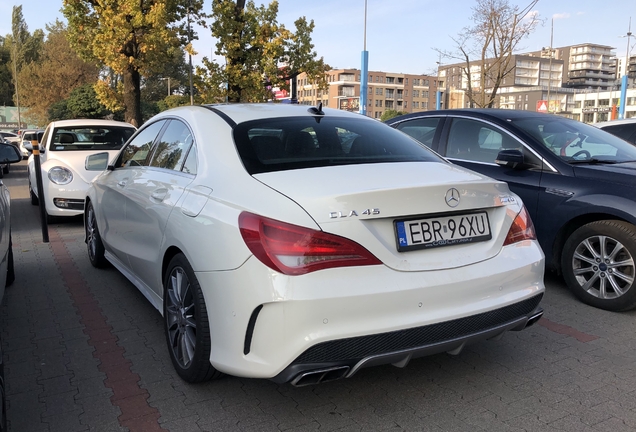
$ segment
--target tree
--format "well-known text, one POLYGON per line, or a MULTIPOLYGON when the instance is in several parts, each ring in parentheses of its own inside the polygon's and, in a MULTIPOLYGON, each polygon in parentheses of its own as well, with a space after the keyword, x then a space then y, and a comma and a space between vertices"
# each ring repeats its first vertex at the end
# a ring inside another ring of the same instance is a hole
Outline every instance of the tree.
POLYGON ((9 105, 13 105, 14 86, 12 80, 13 74, 11 64, 11 45, 7 38, 0 36, 0 105, 4 106, 9 105))
MULTIPOLYGON (((63 0, 63 14, 68 20, 70 44, 78 51, 83 58, 98 60, 123 77, 123 86, 114 88, 120 92, 125 110, 125 120, 137 126, 142 123, 141 95, 142 75, 151 75, 159 70, 166 56, 174 55, 195 36, 187 25, 190 20, 203 24, 205 16, 202 12, 203 0, 190 0, 186 2, 178 0, 63 0)), ((102 99, 116 97, 116 95, 98 88, 97 93, 104 104, 109 107, 109 102, 102 99)))
POLYGON ((226 59, 224 67, 205 58, 202 66, 197 69, 198 80, 197 85, 203 97, 210 101, 228 98, 230 102, 248 101, 253 102, 272 99, 272 87, 286 87, 289 80, 304 72, 318 80, 325 80, 324 73, 327 68, 322 58, 318 59, 311 42, 311 33, 314 27, 313 20, 309 24, 303 16, 295 22, 297 32, 293 33, 277 22, 278 2, 273 1, 267 5, 256 6, 253 0, 212 0, 212 15, 214 21, 211 27, 213 37, 217 39, 216 54, 226 59))
POLYGON ((388 109, 383 112, 380 118, 381 121, 383 122, 392 118, 402 115, 407 114, 407 112, 403 111, 399 111, 391 109, 388 109))
POLYGON ((476 0, 476 5, 472 10, 472 16, 473 26, 464 28, 462 32, 456 38, 452 38, 456 45, 456 51, 450 51, 437 50, 442 56, 457 59, 463 62, 462 72, 466 79, 467 85, 466 93, 471 107, 493 107, 496 100, 497 93, 505 77, 513 71, 515 65, 511 63, 512 56, 522 40, 530 35, 541 21, 538 15, 533 9, 539 0, 533 0, 523 9, 510 4, 509 0, 476 0), (480 75, 476 88, 472 74, 480 75))
POLYGON ((95 63, 83 61, 71 47, 67 39, 67 31, 65 26, 61 21, 46 26, 47 34, 46 39, 42 45, 37 61, 32 61, 24 65, 19 73, 21 104, 29 108, 28 113, 29 118, 33 123, 43 125, 49 121, 49 109, 54 103, 67 98, 75 88, 88 84, 93 84, 97 81, 99 69, 95 63))

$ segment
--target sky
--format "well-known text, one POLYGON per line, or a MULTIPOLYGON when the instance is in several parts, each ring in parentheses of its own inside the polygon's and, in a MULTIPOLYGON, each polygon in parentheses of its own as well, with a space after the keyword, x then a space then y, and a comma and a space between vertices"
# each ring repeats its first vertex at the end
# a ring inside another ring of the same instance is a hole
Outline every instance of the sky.
MULTIPOLYGON (((451 50, 455 47, 452 38, 472 23, 470 19, 475 0, 366 0, 367 6, 366 20, 367 24, 366 46, 369 53, 369 70, 399 73, 435 75, 438 60, 443 64, 458 62, 452 59, 440 58, 437 50, 451 50)), ((586 43, 595 43, 614 47, 618 56, 626 54, 630 17, 633 22, 630 52, 636 53, 636 0, 539 0, 533 11, 546 21, 528 38, 522 41, 517 52, 535 51, 550 45, 551 21, 554 29, 554 47, 586 43)), ((278 20, 291 30, 295 29, 293 22, 301 16, 314 20, 315 26, 312 37, 316 52, 333 68, 360 68, 364 39, 365 0, 279 0, 278 20)), ((64 20, 61 12, 62 0, 0 0, 0 36, 11 32, 11 12, 13 6, 22 4, 24 17, 30 32, 58 19, 64 20)), ((192 60, 198 64, 203 56, 214 57, 215 43, 208 29, 198 29, 199 39, 192 44, 198 53, 192 60)), ((509 0, 511 4, 523 9, 531 0, 509 0)), ((211 12, 211 0, 205 0, 205 12, 211 12)), ((269 0, 255 0, 256 3, 269 3, 269 0)))

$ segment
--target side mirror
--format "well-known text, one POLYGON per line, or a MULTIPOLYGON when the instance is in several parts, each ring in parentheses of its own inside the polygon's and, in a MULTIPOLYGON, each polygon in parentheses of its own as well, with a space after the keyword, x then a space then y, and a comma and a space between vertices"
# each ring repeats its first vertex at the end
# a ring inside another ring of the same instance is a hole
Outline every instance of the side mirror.
POLYGON ((109 155, 106 151, 101 153, 98 153, 90 155, 86 158, 85 165, 85 169, 88 171, 104 171, 108 167, 109 155))
POLYGON ((22 160, 22 156, 19 150, 14 146, 10 144, 2 143, 0 146, 0 163, 4 164, 9 163, 14 163, 18 162, 22 160))
POLYGON ((526 166, 523 152, 517 149, 506 149, 499 152, 495 161, 498 165, 515 169, 521 169, 526 166))

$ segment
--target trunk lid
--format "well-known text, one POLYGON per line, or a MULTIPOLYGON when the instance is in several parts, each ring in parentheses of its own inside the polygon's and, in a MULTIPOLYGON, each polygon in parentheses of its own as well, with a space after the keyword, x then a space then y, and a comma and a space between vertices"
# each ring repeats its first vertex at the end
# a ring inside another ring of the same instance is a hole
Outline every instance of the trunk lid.
POLYGON ((499 252, 509 228, 520 207, 520 200, 510 192, 506 184, 454 165, 438 162, 405 162, 334 166, 315 169, 294 170, 255 174, 255 178, 299 204, 316 222, 323 231, 349 238, 365 247, 386 265, 399 271, 417 271, 460 267, 491 258, 499 252), (462 217, 479 211, 486 212, 492 239, 483 241, 399 251, 395 221, 408 220, 421 220, 433 217, 443 221, 449 216, 459 221, 462 217), (447 205, 447 194, 452 201, 452 188, 458 191, 459 203, 454 207, 447 205))

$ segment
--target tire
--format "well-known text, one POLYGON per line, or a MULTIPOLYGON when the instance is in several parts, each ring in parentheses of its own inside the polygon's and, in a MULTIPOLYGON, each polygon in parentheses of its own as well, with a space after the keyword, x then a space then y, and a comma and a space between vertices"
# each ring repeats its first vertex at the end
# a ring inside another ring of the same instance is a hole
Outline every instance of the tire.
MULTIPOLYGON (((31 200, 31 204, 34 205, 39 205, 39 201, 38 197, 33 191, 30 180, 29 181, 29 192, 31 200)), ((28 178, 30 178, 29 175, 30 174, 27 174, 28 178)))
POLYGON ((635 285, 636 269, 636 227, 626 222, 613 220, 603 220, 586 224, 575 231, 567 240, 564 246, 561 265, 565 281, 575 296, 588 305, 611 311, 623 311, 636 308, 636 289, 635 285))
POLYGON ((220 377, 221 373, 214 368, 210 362, 211 343, 208 317, 202 290, 192 268, 183 254, 177 254, 171 259, 164 276, 164 329, 170 357, 174 367, 180 377, 185 381, 191 383, 197 383, 220 377))
POLYGON ((107 267, 109 263, 105 257, 105 249, 98 228, 94 209, 92 204, 90 201, 85 213, 85 228, 88 256, 92 265, 97 268, 103 268, 107 267))
POLYGON ((10 237, 8 257, 7 270, 6 281, 6 285, 7 287, 11 285, 15 280, 14 258, 12 248, 12 238, 10 237))
POLYGON ((0 432, 4 432, 8 431, 7 423, 6 406, 6 386, 4 368, 4 363, 3 358, 0 362, 0 401, 1 405, 0 432))

